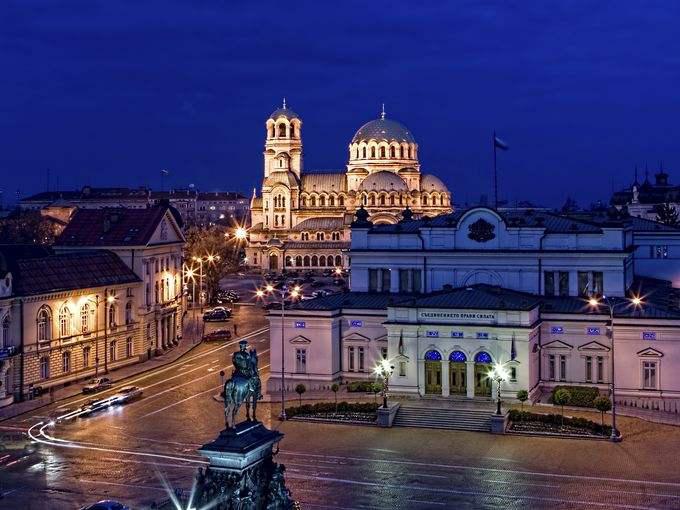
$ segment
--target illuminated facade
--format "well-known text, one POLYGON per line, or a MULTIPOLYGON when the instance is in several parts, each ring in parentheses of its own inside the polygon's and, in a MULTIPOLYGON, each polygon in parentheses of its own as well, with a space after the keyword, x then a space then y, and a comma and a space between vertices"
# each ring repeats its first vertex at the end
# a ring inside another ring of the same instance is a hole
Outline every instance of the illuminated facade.
POLYGON ((349 248, 351 223, 354 212, 361 204, 370 212, 375 222, 393 224, 399 220, 406 206, 415 217, 434 216, 451 211, 451 196, 445 185, 434 175, 420 173, 419 146, 406 126, 382 116, 367 123, 356 132, 349 145, 349 159, 345 170, 330 172, 304 171, 303 164, 302 119, 285 105, 274 111, 266 121, 266 137, 264 155, 264 177, 259 198, 254 192, 251 202, 251 224, 247 256, 249 265, 270 270, 343 266, 343 251, 349 248))

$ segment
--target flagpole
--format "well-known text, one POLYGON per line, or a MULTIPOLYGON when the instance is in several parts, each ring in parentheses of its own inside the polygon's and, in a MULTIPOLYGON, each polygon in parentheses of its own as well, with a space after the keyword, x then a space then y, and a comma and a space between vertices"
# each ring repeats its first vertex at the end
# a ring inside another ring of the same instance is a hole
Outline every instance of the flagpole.
POLYGON ((492 140, 493 152, 493 175, 494 197, 494 208, 497 209, 498 207, 498 196, 497 177, 497 173, 496 142, 496 133, 494 129, 492 140))

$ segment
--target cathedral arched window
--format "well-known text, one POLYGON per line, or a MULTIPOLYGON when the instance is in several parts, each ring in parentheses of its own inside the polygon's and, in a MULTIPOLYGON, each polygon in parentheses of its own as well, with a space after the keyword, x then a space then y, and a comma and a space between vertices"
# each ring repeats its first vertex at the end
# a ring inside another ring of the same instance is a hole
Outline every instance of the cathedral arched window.
POLYGON ((319 265, 322 267, 326 266, 326 258, 323 254, 319 259, 319 265))
POLYGON ((319 241, 323 241, 325 240, 325 236, 323 232, 317 232, 316 235, 316 240, 319 241))
POLYGON ((376 204, 375 197, 373 194, 370 198, 370 204, 371 206, 375 206, 376 204))
POLYGON ((344 198, 343 196, 339 196, 338 200, 339 206, 344 206, 344 198))
POLYGON ((310 258, 309 256, 305 256, 303 261, 303 265, 306 267, 309 267, 310 265, 310 258))
POLYGON ((2 324, 2 335, 0 343, 0 349, 10 345, 11 335, 10 333, 11 329, 11 321, 10 314, 6 313, 3 319, 2 324))
POLYGON ((390 147, 390 158, 394 158, 395 156, 395 149, 394 147, 390 147))
POLYGON ((385 147, 380 147, 380 158, 386 158, 385 147))
POLYGON ((399 205, 403 205, 403 197, 401 194, 399 197, 399 205))
POLYGON ((335 241, 339 241, 340 239, 340 233, 338 232, 333 232, 332 235, 332 240, 335 241))
POLYGON ((63 305, 59 312, 59 325, 60 337, 67 337, 71 335, 72 327, 72 315, 70 310, 67 305, 63 305))
POLYGON ((390 205, 394 206, 395 204, 395 198, 393 194, 391 197, 390 195, 390 205))
POLYGON ((281 225, 284 226, 285 226, 285 216, 283 215, 281 215, 281 225))
POLYGON ((385 196, 383 195, 381 195, 379 201, 380 199, 380 205, 386 205, 385 200, 385 196))
POLYGON ((376 158, 376 152, 375 147, 372 147, 371 150, 371 158, 376 158))
POLYGON ((295 138, 295 128, 294 124, 291 123, 290 128, 290 136, 291 138, 295 138))
POLYGON ((365 146, 362 150, 362 153, 364 160, 367 156, 366 148, 365 146))
POLYGON ((437 197, 438 196, 434 195, 432 197, 432 205, 435 206, 437 205, 437 197))
POLYGON ((334 207, 335 205, 335 198, 334 196, 330 196, 329 199, 329 205, 330 207, 334 207))
POLYGON ((281 137, 285 138, 286 136, 286 127, 284 123, 280 123, 282 124, 279 124, 279 135, 278 135, 281 139, 281 137))
POLYGON ((286 206, 286 199, 284 195, 282 198, 281 196, 281 207, 285 208, 286 206))
POLYGON ((306 197, 302 197, 300 201, 301 205, 301 207, 306 207, 307 205, 307 201, 306 197))
POLYGON ((304 241, 308 241, 309 239, 309 233, 307 232, 302 232, 301 237, 302 240, 304 241))
POLYGON ((316 207, 316 197, 312 196, 311 199, 311 207, 316 207))
POLYGON ((298 255, 295 259, 295 265, 298 267, 302 266, 302 257, 298 255))
POLYGON ((341 267, 341 257, 340 255, 336 255, 335 258, 335 265, 339 267, 340 265, 341 267))
POLYGON ((402 160, 404 157, 404 148, 402 147, 400 147, 400 156, 402 160))
POLYGON ((279 223, 278 218, 279 218, 278 215, 275 215, 274 218, 274 226, 278 226, 279 223))
POLYGON ((311 259, 311 263, 312 267, 317 267, 318 265, 318 257, 315 255, 313 255, 311 259))
POLYGON ((427 206, 428 204, 428 199, 427 195, 424 195, 422 198, 422 205, 427 206))
POLYGON ((290 256, 286 256, 285 259, 285 266, 288 267, 292 266, 292 257, 290 256))
POLYGON ((323 196, 322 195, 319 199, 319 205, 320 207, 324 207, 325 205, 325 197, 323 196))
POLYGON ((409 145, 408 150, 408 158, 411 159, 411 148, 409 145))

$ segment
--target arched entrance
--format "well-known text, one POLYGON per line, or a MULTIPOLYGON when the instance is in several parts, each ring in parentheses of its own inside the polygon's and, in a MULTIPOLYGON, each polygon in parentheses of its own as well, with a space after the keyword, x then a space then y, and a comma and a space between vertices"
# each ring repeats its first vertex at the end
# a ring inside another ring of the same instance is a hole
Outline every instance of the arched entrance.
POLYGON ((466 366, 467 357, 462 351, 456 350, 451 353, 449 357, 449 375, 450 393, 455 394, 466 394, 467 390, 467 375, 466 366))
POLYGON ((277 271, 278 269, 278 255, 275 253, 271 253, 269 256, 269 269, 272 271, 277 271))
POLYGON ((430 350, 426 352, 424 357, 425 361, 425 394, 435 394, 442 395, 442 390, 441 363, 442 357, 437 350, 430 350))
POLYGON ((491 396, 492 382, 488 375, 491 368, 492 358, 486 351, 481 351, 476 354, 474 359, 475 363, 474 369, 475 391, 474 390, 475 396, 491 396))

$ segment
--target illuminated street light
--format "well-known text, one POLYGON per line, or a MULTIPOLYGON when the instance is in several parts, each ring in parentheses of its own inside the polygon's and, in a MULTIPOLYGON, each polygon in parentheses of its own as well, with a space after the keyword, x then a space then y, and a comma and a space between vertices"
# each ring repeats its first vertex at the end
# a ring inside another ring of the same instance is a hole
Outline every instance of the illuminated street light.
POLYGON ((245 240, 247 237, 247 230, 243 227, 237 227, 234 233, 234 236, 239 240, 245 240))
POLYGON ((336 275, 340 275, 342 273, 342 269, 340 267, 336 267, 335 270, 336 275))
POLYGON ((266 291, 270 293, 274 291, 274 287, 270 284, 267 284, 265 288, 266 291))
POLYGON ((117 298, 113 295, 109 295, 107 298, 107 302, 110 303, 114 303, 116 299, 117 298))
POLYGON ((262 298, 264 295, 264 291, 260 289, 259 288, 256 292, 256 296, 259 298, 262 298))
POLYGON ((507 370, 503 364, 496 363, 491 371, 489 372, 488 377, 493 380, 497 383, 497 407, 496 414, 501 416, 501 384, 509 379, 509 374, 507 370))

